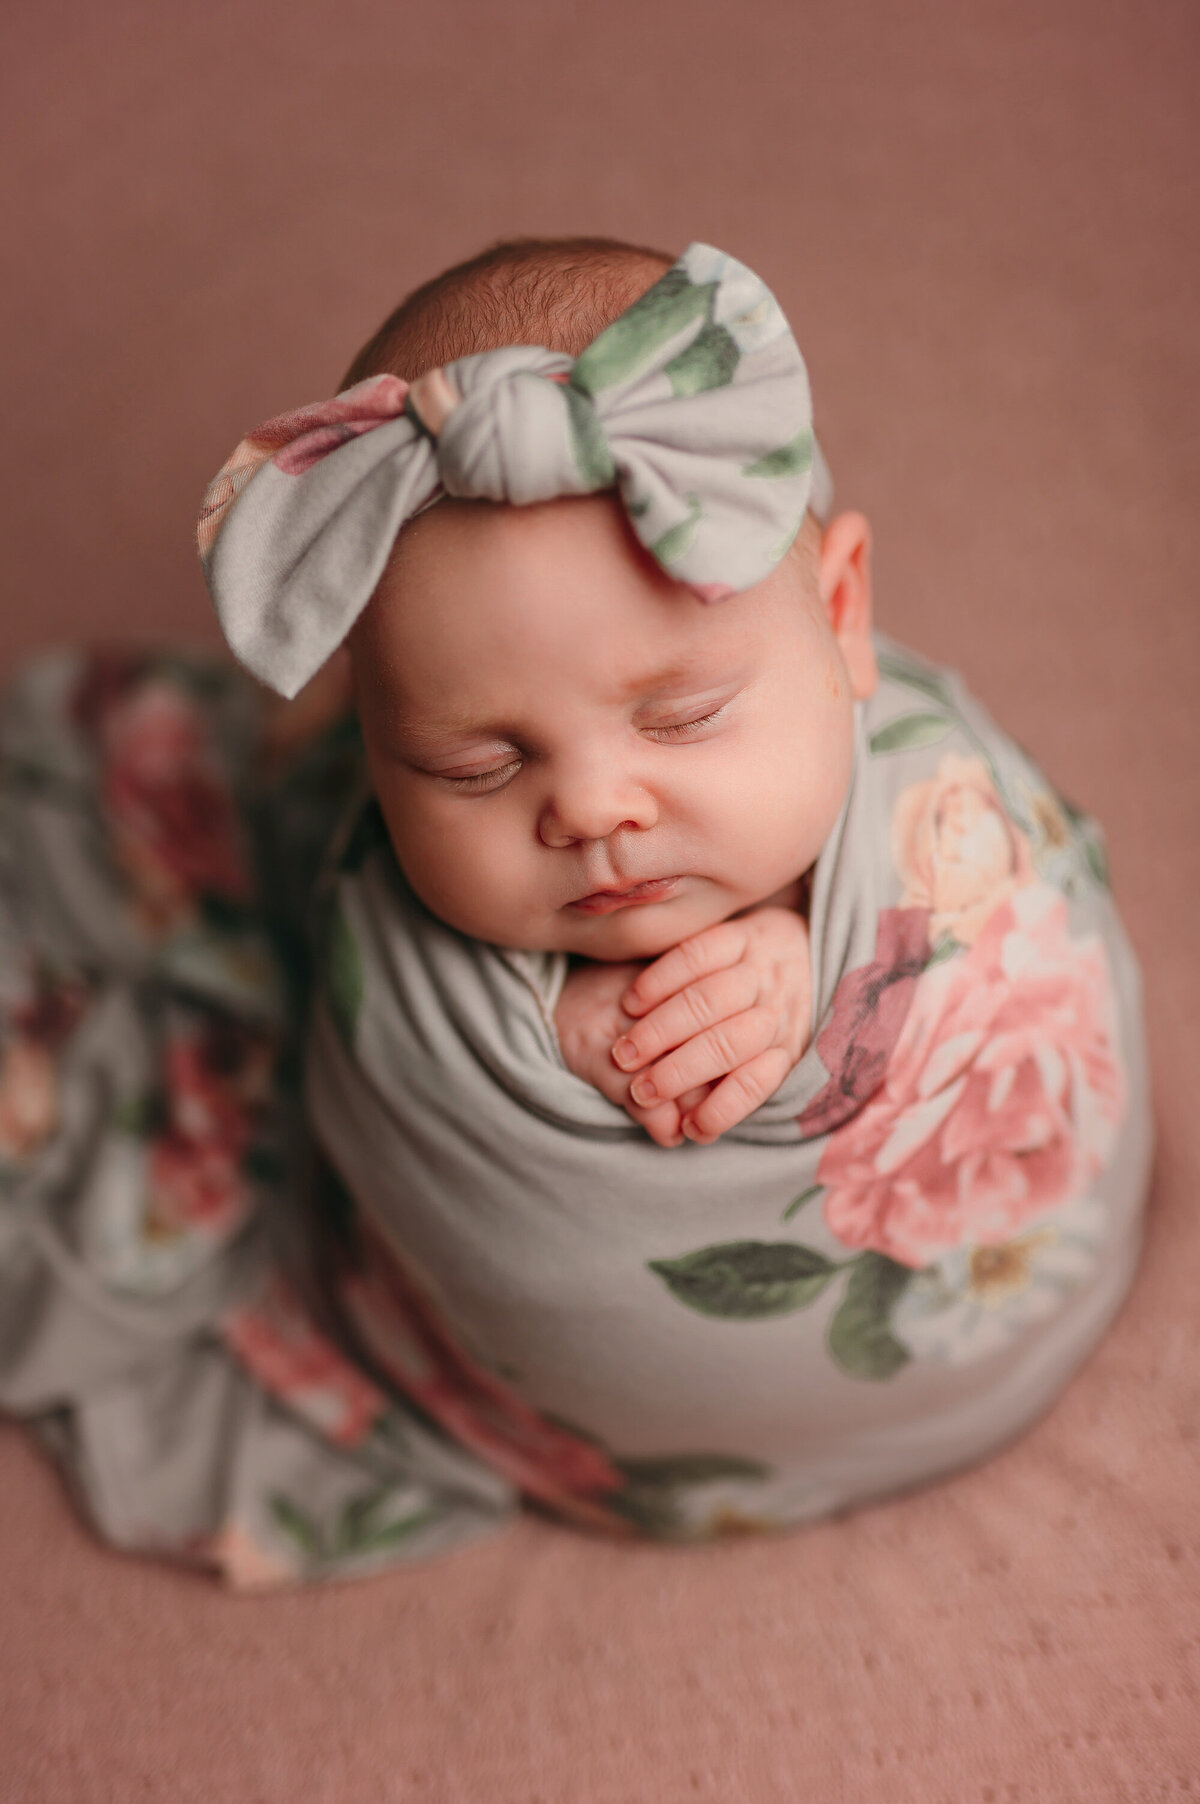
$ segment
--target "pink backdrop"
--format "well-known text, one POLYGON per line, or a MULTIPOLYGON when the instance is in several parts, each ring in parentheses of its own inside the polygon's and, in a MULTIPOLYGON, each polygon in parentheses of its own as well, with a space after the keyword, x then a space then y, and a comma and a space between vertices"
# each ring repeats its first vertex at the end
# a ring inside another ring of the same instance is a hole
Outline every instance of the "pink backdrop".
POLYGON ((250 423, 331 391, 351 352, 409 286, 492 238, 515 233, 606 232, 678 248, 695 237, 729 248, 766 276, 794 321, 813 376, 819 428, 844 499, 876 522, 881 624, 957 667, 1067 792, 1106 822, 1118 895, 1144 964, 1161 1133, 1150 1242, 1137 1286, 1113 1333, 1047 1419, 1018 1446, 953 1483, 786 1539, 689 1553, 609 1547, 535 1521, 444 1565, 318 1593, 235 1602, 200 1580, 103 1551, 73 1518, 56 1479, 15 1428, 0 1430, 0 1793, 27 1801, 510 1804, 775 1804, 775 1800, 1120 1801, 1200 1797, 1200 1309, 1200 1030, 1200 800, 1197 359, 1200 19, 1192 0, 1028 0, 711 4, 701 0, 445 0, 428 7, 359 0, 210 0, 202 6, 51 0, 10 11, 4 64, 7 422, 1 659, 81 634, 216 639, 189 541, 202 485, 250 423))

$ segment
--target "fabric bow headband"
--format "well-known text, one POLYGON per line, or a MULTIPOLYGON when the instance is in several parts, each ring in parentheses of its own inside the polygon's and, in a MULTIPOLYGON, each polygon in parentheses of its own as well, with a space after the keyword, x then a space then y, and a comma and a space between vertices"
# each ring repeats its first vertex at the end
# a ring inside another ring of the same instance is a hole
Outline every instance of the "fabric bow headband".
POLYGON ((201 560, 223 631, 237 658, 277 693, 292 697, 341 644, 374 591, 401 526, 444 494, 520 505, 617 488, 635 535, 670 576, 710 602, 755 585, 782 560, 809 508, 823 520, 832 506, 832 483, 813 434, 806 368, 785 318, 766 286, 744 265, 704 244, 692 244, 662 278, 575 359, 540 347, 516 346, 462 358, 409 384, 389 374, 367 378, 329 400, 270 419, 243 440, 206 491, 197 530, 201 560))

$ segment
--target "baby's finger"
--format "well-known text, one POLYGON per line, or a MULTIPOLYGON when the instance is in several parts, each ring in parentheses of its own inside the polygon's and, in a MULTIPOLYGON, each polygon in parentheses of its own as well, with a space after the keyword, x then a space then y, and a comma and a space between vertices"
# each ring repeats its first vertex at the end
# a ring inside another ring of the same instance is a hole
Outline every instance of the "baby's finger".
POLYGON ((680 1108, 683 1135, 699 1144, 708 1144, 751 1114, 775 1093, 790 1068, 789 1055, 785 1048, 771 1047, 730 1074, 720 1083, 713 1086, 708 1096, 698 1105, 680 1108))
POLYGON ((735 964, 745 951, 748 936, 744 923, 728 921, 685 939, 642 970, 621 997, 620 1005, 627 1014, 640 1016, 685 986, 713 972, 735 964))
POLYGON ((679 1113, 680 1123, 687 1114, 694 1111, 698 1106, 714 1089, 714 1084, 710 1083, 693 1088, 674 1100, 674 1105, 679 1113))
POLYGON ((631 1098, 641 1106, 648 1107, 662 1100, 674 1099, 693 1086, 731 1073, 768 1048, 774 1040, 776 1023, 773 1012, 765 1007, 756 1007, 742 1012, 697 1036, 636 1077, 631 1086, 631 1098))
POLYGON ((681 1116, 678 1104, 673 1101, 657 1104, 649 1109, 641 1108, 630 1099, 625 1102, 626 1109, 632 1119, 658 1144, 665 1147, 674 1147, 682 1144, 681 1116))
POLYGON ((756 1001, 759 985, 757 974, 743 962, 694 982, 656 1007, 616 1041, 611 1052, 615 1063, 624 1071, 633 1072, 713 1026, 749 1008, 756 1001))

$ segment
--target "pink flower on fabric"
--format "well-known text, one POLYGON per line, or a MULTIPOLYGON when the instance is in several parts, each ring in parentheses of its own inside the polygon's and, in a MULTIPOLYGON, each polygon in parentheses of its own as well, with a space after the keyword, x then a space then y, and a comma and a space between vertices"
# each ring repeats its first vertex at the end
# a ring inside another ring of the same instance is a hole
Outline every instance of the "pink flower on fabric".
POLYGON ((366 1222, 359 1223, 366 1260, 362 1270, 345 1274, 339 1283, 339 1296, 368 1351, 390 1378, 457 1442, 471 1449, 522 1491, 582 1521, 624 1530, 629 1526, 590 1501, 622 1487, 626 1481, 597 1446, 546 1419, 464 1351, 424 1291, 401 1265, 393 1249, 366 1222))
POLYGON ((198 1229, 213 1237, 226 1236, 242 1221, 251 1203, 250 1188, 243 1170, 243 1161, 270 1090, 273 1056, 270 1040, 237 1024, 209 1022, 196 1029, 174 1035, 167 1044, 165 1063, 168 1127, 151 1142, 148 1159, 148 1207, 145 1231, 151 1239, 198 1229))
POLYGON ((375 429, 403 413, 409 384, 393 375, 380 375, 368 378, 327 402, 309 405, 267 423, 252 436, 261 444, 268 429, 275 443, 280 443, 280 435, 286 434, 282 448, 271 458, 276 467, 287 475, 301 475, 344 442, 375 429))
POLYGON ((100 800, 116 859, 130 884, 139 925, 152 936, 168 932, 193 916, 197 899, 206 894, 236 900, 248 899, 253 886, 234 801, 202 711, 173 683, 147 674, 129 658, 99 656, 91 660, 74 698, 74 716, 96 739, 103 765, 100 800))
POLYGON ((31 1157, 56 1129, 58 1122, 58 1084, 55 1058, 47 1047, 30 1038, 19 1037, 10 1041, 0 1052, 0 1160, 16 1164, 31 1157))
POLYGON ((210 1021, 191 1031, 178 1033, 169 1040, 166 1055, 166 1072, 171 1122, 175 1132, 190 1139, 216 1141, 242 1152, 249 1142, 254 1121, 271 1096, 272 1048, 269 1038, 235 1022, 210 1021))
POLYGON ((334 399, 305 406, 266 420, 244 437, 207 487, 197 525, 197 544, 202 559, 208 559, 229 509, 261 467, 270 460, 286 474, 299 475, 349 438, 385 423, 402 412, 409 384, 391 375, 376 375, 359 382, 334 399))
POLYGON ((220 1324, 221 1337, 253 1378, 331 1442, 348 1448, 360 1444, 389 1404, 381 1391, 314 1325, 300 1297, 280 1274, 274 1273, 257 1305, 228 1312, 220 1324))
POLYGON ((189 894, 208 893, 243 899, 249 892, 250 880, 230 791, 214 758, 200 714, 172 684, 153 682, 140 686, 106 723, 103 739, 107 758, 102 798, 112 827, 137 867, 155 867, 189 894))
POLYGON ((168 1135, 155 1140, 150 1150, 148 1167, 149 1205, 145 1232, 152 1239, 199 1228, 215 1238, 228 1234, 246 1215, 250 1199, 238 1157, 229 1147, 168 1135))
POLYGON ((969 952, 929 968, 921 978, 881 1086, 860 1113, 830 1138, 818 1168, 827 1225, 845 1245, 876 1250, 905 1265, 923 1268, 945 1248, 1005 1243, 1026 1223, 1078 1197, 1109 1156, 1126 1101, 1123 1073, 1115 1047, 1110 972, 1100 937, 1069 938, 1066 901, 1045 885, 1024 888, 994 913, 969 952))
POLYGON ((831 1078, 797 1119, 806 1138, 828 1133, 856 1112, 878 1088, 903 1025, 928 956, 928 912, 923 909, 883 909, 879 916, 874 960, 853 970, 840 982, 835 993, 831 1016, 816 1037, 815 1047, 831 1078))
POLYGON ((86 1008, 87 992, 80 983, 35 970, 31 975, 29 993, 9 1013, 7 1042, 0 1033, 0 1160, 16 1164, 31 1157, 57 1128, 59 1115, 58 1054, 72 1034, 86 1008))
POLYGON ((951 753, 942 758, 935 777, 908 786, 896 801, 891 824, 892 857, 905 886, 900 906, 930 909, 930 937, 935 940, 947 932, 962 944, 973 944, 993 911, 1018 888, 1033 882, 1035 876, 1029 841, 1007 814, 983 760, 951 753))

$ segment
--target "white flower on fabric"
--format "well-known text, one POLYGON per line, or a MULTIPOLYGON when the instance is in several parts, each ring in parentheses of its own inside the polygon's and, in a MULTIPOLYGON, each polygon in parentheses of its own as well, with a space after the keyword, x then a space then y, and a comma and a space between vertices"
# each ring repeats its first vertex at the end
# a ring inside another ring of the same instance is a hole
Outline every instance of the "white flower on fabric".
POLYGON ((1026 1328, 1054 1314, 1092 1271, 1107 1230, 1107 1214, 1096 1198, 1084 1197, 1029 1225, 1022 1233, 995 1245, 956 1246, 914 1277, 896 1303, 891 1320, 892 1331, 914 1357, 952 1365, 965 1364, 1000 1350, 1026 1328))

